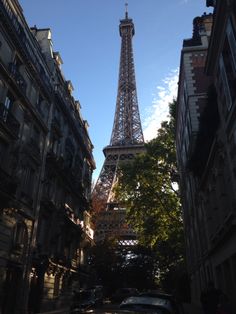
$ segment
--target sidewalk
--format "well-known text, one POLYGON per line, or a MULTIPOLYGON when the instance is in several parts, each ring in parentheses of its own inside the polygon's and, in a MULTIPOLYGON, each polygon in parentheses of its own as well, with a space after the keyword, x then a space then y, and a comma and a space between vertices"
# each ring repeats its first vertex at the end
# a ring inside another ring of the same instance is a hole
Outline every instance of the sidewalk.
POLYGON ((69 309, 68 308, 64 308, 66 309, 55 310, 47 312, 42 312, 37 314, 69 314, 69 309))
POLYGON ((203 314, 201 307, 199 305, 187 303, 183 303, 184 313, 185 314, 203 314))

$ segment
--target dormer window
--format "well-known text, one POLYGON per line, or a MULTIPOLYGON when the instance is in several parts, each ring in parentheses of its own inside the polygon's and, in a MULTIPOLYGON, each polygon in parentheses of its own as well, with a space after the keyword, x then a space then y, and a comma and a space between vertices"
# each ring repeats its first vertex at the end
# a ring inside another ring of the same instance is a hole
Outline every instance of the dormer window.
POLYGON ((68 80, 67 82, 66 80, 68 90, 71 95, 72 93, 74 89, 74 88, 70 80, 68 80))
POLYGON ((80 112, 81 106, 79 100, 76 100, 75 103, 76 109, 79 113, 80 112))
POLYGON ((57 64, 60 69, 61 67, 61 66, 63 63, 63 61, 59 53, 60 52, 54 52, 53 54, 54 56, 54 60, 55 58, 56 64, 57 64))
POLYGON ((14 228, 13 231, 13 241, 12 246, 13 244, 13 250, 22 251, 22 253, 24 249, 27 245, 28 240, 27 229, 26 225, 23 223, 17 223, 14 228))

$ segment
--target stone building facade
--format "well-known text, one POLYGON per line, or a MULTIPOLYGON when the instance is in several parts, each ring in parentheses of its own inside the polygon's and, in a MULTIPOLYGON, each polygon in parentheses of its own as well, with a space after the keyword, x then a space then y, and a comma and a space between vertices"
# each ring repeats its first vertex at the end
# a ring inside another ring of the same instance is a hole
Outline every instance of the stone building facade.
POLYGON ((214 150, 209 156, 211 161, 208 168, 211 169, 212 175, 208 177, 208 183, 212 188, 210 195, 214 195, 214 203, 210 202, 208 218, 208 231, 210 246, 210 257, 215 281, 220 288, 229 296, 236 309, 236 204, 236 154, 236 124, 235 120, 236 110, 236 12, 236 3, 232 0, 224 1, 213 1, 214 9, 214 19, 206 66, 206 73, 213 77, 216 94, 216 102, 220 120, 218 129, 215 137, 214 150))
POLYGON ((182 49, 177 107, 177 130, 176 134, 177 156, 180 173, 180 181, 184 218, 187 254, 187 258, 192 290, 192 300, 195 304, 200 302, 200 293, 206 286, 208 281, 212 280, 230 299, 235 307, 236 277, 236 239, 235 216, 236 212, 235 199, 235 189, 236 179, 234 171, 235 165, 235 131, 236 125, 234 121, 235 111, 236 36, 235 1, 207 1, 208 5, 214 6, 214 12, 212 16, 205 15, 194 20, 200 22, 195 30, 198 30, 190 41, 185 41, 182 49), (192 50, 191 55, 187 50, 192 50), (209 21, 213 18, 213 23, 209 21))
POLYGON ((88 134, 88 123, 82 118, 80 103, 72 96, 73 88, 72 83, 66 80, 61 69, 62 60, 58 52, 53 52, 51 33, 50 29, 29 28, 23 14, 23 10, 17 0, 1 0, 0 5, 0 235, 0 291, 1 313, 24 313, 29 307, 34 313, 63 306, 73 285, 85 285, 89 278, 89 274, 86 268, 86 255, 87 247, 93 244, 93 233, 90 227, 89 205, 92 173, 95 167, 92 151, 93 147, 88 134))
POLYGON ((191 39, 184 40, 181 55, 177 108, 176 142, 178 166, 180 174, 180 186, 182 201, 185 229, 186 248, 188 267, 192 288, 192 294, 199 298, 201 284, 198 281, 201 270, 198 266, 198 262, 202 256, 205 249, 201 246, 206 244, 205 238, 205 228, 198 228, 201 223, 203 227, 201 212, 195 194, 198 188, 198 183, 193 173, 189 171, 189 160, 196 144, 196 140, 199 129, 199 118, 204 109, 207 98, 207 90, 210 85, 212 80, 204 75, 204 70, 206 59, 209 39, 212 23, 212 15, 204 15, 204 16, 195 18, 193 22, 193 35, 191 39))

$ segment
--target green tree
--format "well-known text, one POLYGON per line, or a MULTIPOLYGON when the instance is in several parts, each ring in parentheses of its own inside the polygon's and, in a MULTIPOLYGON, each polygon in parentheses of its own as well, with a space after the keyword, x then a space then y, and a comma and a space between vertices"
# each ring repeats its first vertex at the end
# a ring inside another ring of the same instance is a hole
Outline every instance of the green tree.
POLYGON ((111 238, 103 241, 90 249, 90 264, 94 271, 95 277, 93 278, 95 283, 103 285, 108 294, 112 294, 117 288, 124 287, 134 287, 143 290, 154 286, 154 280, 156 272, 154 260, 152 254, 153 254, 151 249, 139 245, 130 247, 119 245, 116 239, 111 239, 111 238))
MULTIPOLYGON (((155 257, 153 257, 153 253, 150 248, 139 245, 134 245, 136 246, 132 246, 124 248, 122 253, 125 258, 125 262, 123 265, 123 274, 122 272, 123 280, 123 285, 129 287, 134 287, 139 289, 140 291, 146 289, 155 288, 155 279, 157 272, 155 260, 155 257)), ((120 249, 122 250, 122 246, 120 249)))
POLYGON ((95 272, 96 276, 93 280, 98 284, 102 284, 107 290, 111 292, 122 285, 121 277, 122 273, 122 266, 124 263, 124 258, 121 254, 117 254, 117 244, 115 239, 106 239, 102 242, 99 243, 95 246, 91 247, 89 254, 90 258, 89 262, 95 272))
POLYGON ((138 238, 140 244, 152 249, 155 254, 161 280, 172 272, 174 267, 181 267, 178 265, 183 264, 184 248, 183 225, 178 186, 178 176, 176 160, 175 139, 175 126, 176 100, 169 105, 170 116, 168 121, 162 122, 161 127, 157 133, 157 137, 146 144, 146 153, 137 156, 132 163, 122 165, 120 169, 119 183, 116 187, 116 195, 119 200, 126 209, 128 224, 136 231, 138 238))

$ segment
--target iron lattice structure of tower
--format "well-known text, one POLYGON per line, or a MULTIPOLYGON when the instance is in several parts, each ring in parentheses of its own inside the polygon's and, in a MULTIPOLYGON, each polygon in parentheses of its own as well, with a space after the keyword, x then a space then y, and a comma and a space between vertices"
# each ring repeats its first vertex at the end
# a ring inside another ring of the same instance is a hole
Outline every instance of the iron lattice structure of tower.
POLYGON ((113 187, 117 180, 117 173, 119 164, 123 162, 132 161, 135 155, 144 152, 144 140, 140 118, 138 105, 133 54, 132 43, 132 38, 135 33, 133 21, 129 17, 126 9, 125 19, 120 20, 119 28, 121 39, 121 48, 119 74, 118 90, 113 128, 109 145, 104 148, 105 161, 93 191, 93 206, 98 213, 97 218, 96 229, 97 239, 102 238, 107 235, 117 235, 125 240, 136 238, 133 232, 124 222, 125 210, 121 208, 114 198, 113 187))

